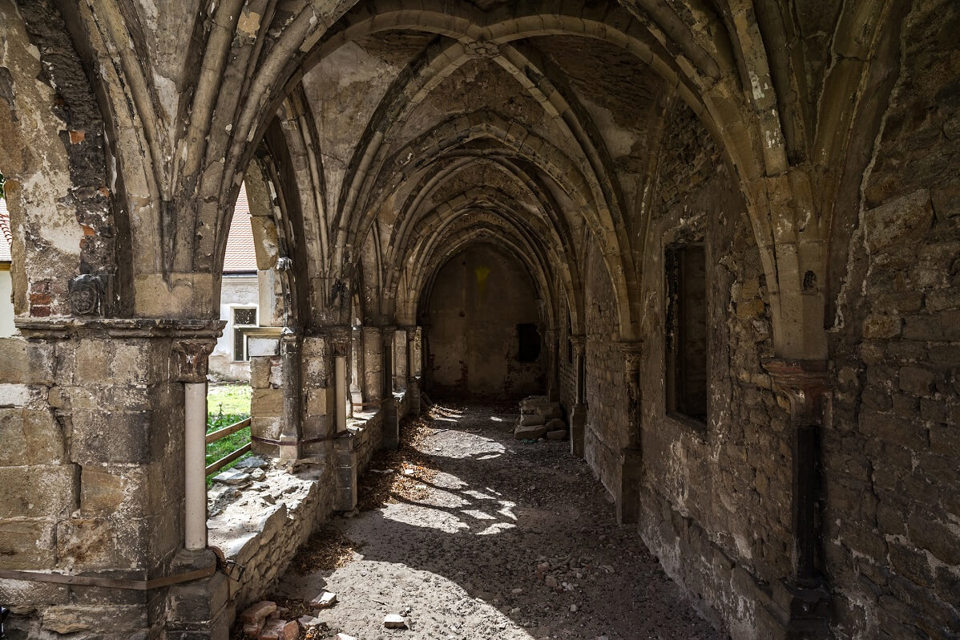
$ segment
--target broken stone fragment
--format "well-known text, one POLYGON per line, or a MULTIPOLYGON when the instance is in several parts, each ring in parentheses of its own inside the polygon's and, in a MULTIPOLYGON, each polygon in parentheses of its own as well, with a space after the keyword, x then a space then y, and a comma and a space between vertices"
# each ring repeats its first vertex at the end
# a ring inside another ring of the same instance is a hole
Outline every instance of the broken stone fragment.
POLYGON ((358 640, 352 636, 349 635, 344 633, 338 633, 336 637, 336 640, 358 640))
POLYGON ((316 597, 310 602, 310 607, 316 609, 323 609, 331 607, 337 602, 337 596, 335 593, 324 591, 316 597))
POLYGON ((249 607, 241 613, 240 618, 244 623, 257 623, 261 622, 267 617, 276 612, 277 606, 275 602, 271 601, 259 601, 249 607))
POLYGON ((545 421, 542 415, 538 414, 525 414, 520 417, 519 426, 532 426, 543 425, 545 421))
POLYGON ((546 438, 549 440, 556 440, 561 441, 567 439, 567 429, 560 429, 558 430, 548 431, 546 434, 546 438))
POLYGON ((303 615, 298 620, 299 624, 306 629, 317 626, 321 623, 321 620, 315 616, 303 615))
POLYGON ((565 430, 567 427, 566 423, 560 418, 554 418, 545 423, 548 431, 565 430))
POLYGON ((245 471, 232 468, 215 476, 212 481, 230 485, 240 485, 250 481, 250 476, 245 471))
POLYGON ((263 627, 263 620, 258 622, 248 623, 243 624, 243 632, 244 638, 258 639, 263 627))
POLYGON ((259 640, 297 640, 300 633, 300 628, 297 621, 286 621, 282 619, 268 619, 264 628, 259 636, 259 640))
POLYGON ((547 431, 545 426, 541 424, 542 425, 530 426, 518 426, 514 433, 515 439, 520 440, 535 440, 544 436, 547 431))
POLYGON ((405 619, 400 614, 389 614, 385 616, 383 624, 385 628, 398 629, 406 629, 407 625, 405 619))

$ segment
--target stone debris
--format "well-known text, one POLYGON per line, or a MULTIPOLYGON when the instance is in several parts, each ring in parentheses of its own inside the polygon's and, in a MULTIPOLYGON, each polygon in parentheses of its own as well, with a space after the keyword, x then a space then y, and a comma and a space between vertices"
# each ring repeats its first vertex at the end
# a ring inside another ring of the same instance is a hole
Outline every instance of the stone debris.
POLYGON ((344 633, 338 633, 335 640, 358 640, 352 636, 349 635, 344 633))
POLYGON ((396 614, 387 614, 384 619, 383 624, 385 628, 394 629, 407 629, 407 624, 403 616, 396 614))
POLYGON ((545 437, 550 440, 566 440, 568 435, 567 424, 562 418, 562 410, 559 402, 552 402, 545 396, 529 396, 520 402, 521 414, 514 431, 514 437, 518 440, 539 440, 545 437))
POLYGON ((234 465, 233 469, 247 470, 250 469, 261 469, 268 466, 269 463, 264 459, 258 456, 254 455, 240 460, 234 465))
POLYGON ((536 440, 544 436, 547 432, 546 427, 542 425, 535 426, 517 426, 514 432, 514 437, 519 440, 536 440))
POLYGON ((246 623, 259 623, 277 611, 277 604, 272 601, 259 601, 250 606, 240 614, 240 619, 246 623))
POLYGON ((246 484, 251 481, 250 475, 243 470, 234 467, 215 476, 212 481, 224 484, 237 486, 246 484))
POLYGON ((291 621, 287 621, 281 618, 268 618, 257 640, 298 640, 300 633, 300 628, 299 623, 295 620, 291 621))
POLYGON ((310 602, 310 607, 316 609, 325 609, 335 605, 337 601, 337 596, 335 593, 324 591, 310 602))

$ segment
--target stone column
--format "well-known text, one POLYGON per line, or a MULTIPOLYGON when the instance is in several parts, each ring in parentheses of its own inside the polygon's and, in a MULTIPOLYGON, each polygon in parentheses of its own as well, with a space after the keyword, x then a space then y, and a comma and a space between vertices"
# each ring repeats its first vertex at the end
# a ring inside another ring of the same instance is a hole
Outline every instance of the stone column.
POLYGON ((281 429, 279 437, 279 458, 283 460, 298 460, 301 456, 301 449, 300 442, 302 438, 301 421, 301 341, 300 336, 285 329, 280 341, 280 352, 282 364, 282 400, 281 429))
POLYGON ((383 391, 383 382, 382 333, 380 328, 365 326, 361 329, 364 354, 364 364, 362 386, 365 402, 374 403, 381 399, 383 391))
POLYGON ((382 375, 381 408, 383 415, 383 435, 381 445, 383 449, 395 449, 399 447, 399 422, 395 400, 393 394, 393 345, 396 328, 391 326, 382 328, 382 375))
POLYGON ((405 391, 406 389, 408 374, 408 338, 406 328, 400 327, 394 333, 394 340, 393 351, 395 359, 394 376, 393 387, 398 391, 405 391))
POLYGON ((280 458, 280 439, 283 428, 284 402, 284 359, 280 352, 280 328, 259 331, 258 335, 249 337, 252 397, 251 402, 251 435, 252 451, 258 455, 276 458, 280 458))
POLYGON ((587 412, 585 381, 586 364, 585 359, 585 335, 571 335, 570 339, 574 353, 576 396, 575 403, 570 412, 569 424, 571 443, 571 453, 579 458, 584 458, 584 443, 587 412))
POLYGON ((408 365, 407 370, 407 381, 406 388, 410 410, 413 415, 419 415, 421 411, 421 402, 420 373, 421 365, 419 361, 420 355, 420 328, 415 326, 408 326, 403 328, 406 334, 407 354, 408 365))
POLYGON ((557 342, 558 336, 558 332, 553 329, 548 329, 543 332, 544 349, 546 361, 545 370, 547 374, 546 387, 546 394, 551 401, 555 401, 559 400, 558 370, 559 362, 558 346, 557 342))
POLYGON ((639 439, 642 402, 639 372, 642 349, 642 341, 624 341, 619 344, 624 358, 624 370, 627 399, 626 413, 628 434, 628 444, 620 453, 620 478, 616 500, 618 521, 622 524, 638 522, 640 507, 639 501, 642 466, 642 459, 639 439))
POLYGON ((356 326, 351 328, 350 389, 351 407, 350 414, 352 417, 354 410, 358 410, 362 411, 364 402, 363 383, 365 357, 364 359, 363 336, 362 327, 356 326))
POLYGON ((212 575, 171 586, 166 597, 168 609, 167 638, 179 638, 189 633, 196 638, 225 638, 229 631, 229 622, 233 617, 233 606, 229 601, 229 580, 224 573, 214 572, 217 562, 216 556, 207 548, 207 502, 205 478, 205 431, 207 410, 205 401, 208 358, 215 345, 214 340, 197 339, 174 341, 173 350, 177 357, 177 380, 184 384, 186 397, 185 470, 185 548, 176 555, 172 564, 171 573, 183 573, 208 570, 212 575), (203 393, 200 407, 201 416, 191 416, 191 392, 201 389, 203 393), (191 419, 200 419, 201 425, 189 425, 191 419), (200 441, 191 442, 194 437, 200 441))
POLYGON ((774 600, 781 606, 783 617, 786 621, 785 637, 827 637, 829 616, 829 594, 818 566, 822 558, 821 535, 819 519, 821 483, 819 475, 820 463, 820 432, 832 382, 832 378, 827 361, 771 359, 764 362, 764 366, 771 376, 775 388, 789 399, 792 436, 792 501, 793 574, 775 586, 774 600))

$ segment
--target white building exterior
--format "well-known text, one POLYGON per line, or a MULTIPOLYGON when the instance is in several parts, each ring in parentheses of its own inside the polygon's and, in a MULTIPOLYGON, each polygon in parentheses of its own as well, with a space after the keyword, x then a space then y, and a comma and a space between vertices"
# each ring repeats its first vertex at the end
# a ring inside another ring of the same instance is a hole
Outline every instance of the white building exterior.
POLYGON ((238 329, 244 326, 257 326, 259 322, 259 301, 257 268, 249 209, 245 190, 242 185, 235 208, 227 243, 221 289, 220 318, 227 322, 209 360, 209 372, 212 378, 235 381, 249 381, 250 375, 247 339, 238 329))

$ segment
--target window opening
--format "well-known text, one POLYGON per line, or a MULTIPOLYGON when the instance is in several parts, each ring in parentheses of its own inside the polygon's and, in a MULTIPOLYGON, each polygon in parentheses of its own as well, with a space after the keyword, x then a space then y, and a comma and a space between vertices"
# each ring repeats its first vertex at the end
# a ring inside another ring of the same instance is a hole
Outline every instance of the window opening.
POLYGON ((233 308, 234 357, 234 361, 249 361, 248 342, 248 337, 244 334, 243 329, 257 326, 257 309, 255 308, 233 308))
POLYGON ((665 265, 667 288, 666 338, 667 410, 703 422, 707 419, 707 312, 705 252, 702 244, 667 247, 665 254, 665 265))
POLYGON ((538 359, 541 349, 541 345, 540 336, 534 323, 523 323, 517 325, 518 347, 517 361, 522 362, 534 362, 538 359))

